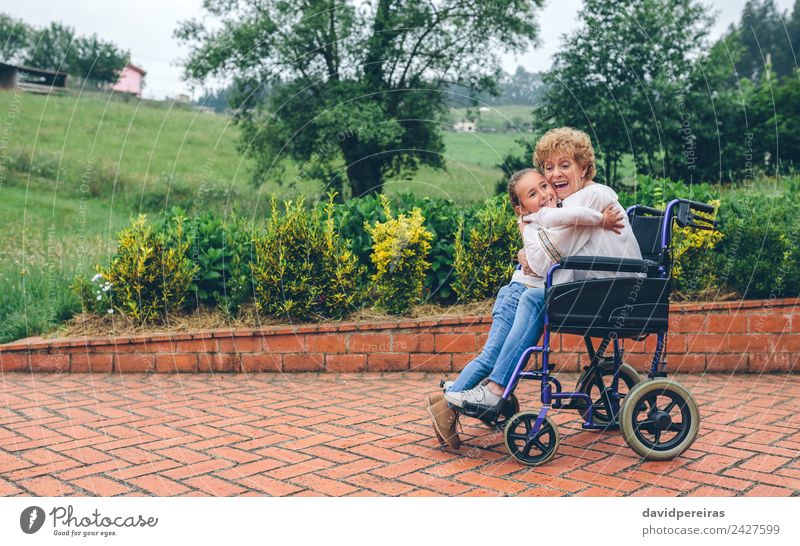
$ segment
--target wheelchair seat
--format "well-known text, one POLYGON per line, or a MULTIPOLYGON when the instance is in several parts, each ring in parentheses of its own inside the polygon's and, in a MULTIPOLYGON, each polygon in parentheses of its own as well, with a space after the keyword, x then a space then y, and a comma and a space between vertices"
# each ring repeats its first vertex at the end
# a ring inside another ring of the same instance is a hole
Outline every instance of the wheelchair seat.
POLYGON ((639 338, 643 335, 663 331, 668 327, 670 280, 661 278, 627 277, 611 277, 565 283, 552 286, 548 292, 546 304, 550 331, 554 333, 566 333, 597 337, 639 338))

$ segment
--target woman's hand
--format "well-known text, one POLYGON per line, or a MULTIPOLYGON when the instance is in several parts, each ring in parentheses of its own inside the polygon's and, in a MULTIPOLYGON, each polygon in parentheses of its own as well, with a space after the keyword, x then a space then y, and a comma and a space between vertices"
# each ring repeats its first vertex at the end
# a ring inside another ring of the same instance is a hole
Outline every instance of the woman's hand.
POLYGON ((522 270, 524 274, 530 276, 534 275, 534 271, 530 268, 524 249, 520 249, 518 253, 518 263, 522 266, 522 270))
POLYGON ((623 217, 616 205, 612 203, 607 206, 603 211, 601 225, 605 229, 610 230, 617 234, 619 234, 624 227, 623 217))

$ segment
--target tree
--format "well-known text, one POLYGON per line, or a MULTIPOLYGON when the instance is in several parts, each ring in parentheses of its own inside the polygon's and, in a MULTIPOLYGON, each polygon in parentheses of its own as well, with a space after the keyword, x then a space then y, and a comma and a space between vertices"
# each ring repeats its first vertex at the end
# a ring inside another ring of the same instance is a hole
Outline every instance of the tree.
POLYGON ((744 51, 736 67, 741 76, 751 79, 757 79, 765 72, 768 58, 772 68, 778 77, 792 75, 796 66, 795 56, 800 45, 800 38, 797 33, 800 22, 800 2, 796 2, 791 17, 779 12, 773 0, 748 0, 743 9, 738 27, 734 27, 731 31, 736 32, 744 47, 744 51))
POLYGON ((130 58, 129 52, 119 49, 113 42, 100 40, 96 34, 86 37, 76 37, 73 28, 54 22, 49 27, 35 29, 0 13, 0 37, 6 45, 3 51, 4 58, 10 61, 19 62, 38 68, 63 72, 102 83, 112 83, 117 81, 120 72, 130 58))
POLYGON ((131 54, 120 49, 113 43, 100 40, 95 34, 91 36, 78 38, 75 42, 76 53, 73 60, 73 64, 69 67, 69 72, 84 78, 106 83, 112 83, 118 80, 119 74, 129 60, 131 54))
POLYGON ((44 69, 60 71, 68 71, 74 64, 76 58, 77 50, 73 43, 75 36, 72 28, 53 21, 50 26, 34 31, 31 40, 26 56, 25 63, 31 66, 44 69))
POLYGON ((236 77, 238 91, 233 102, 242 131, 241 150, 255 158, 254 182, 261 183, 270 174, 274 179, 277 165, 288 158, 301 163, 301 176, 323 180, 339 191, 346 178, 353 196, 381 192, 385 177, 414 173, 421 165, 443 168, 443 143, 439 127, 445 118, 444 93, 448 85, 461 84, 476 92, 496 89, 500 51, 523 51, 536 35, 534 12, 542 0, 509 0, 503 3, 474 0, 378 0, 361 4, 344 0, 306 0, 302 2, 235 0, 206 0, 205 9, 218 20, 213 26, 196 20, 182 22, 175 35, 193 48, 185 67, 185 78, 198 83, 212 77, 236 77), (268 84, 272 86, 268 99, 257 99, 259 89, 268 84))
POLYGON ((32 29, 22 21, 13 18, 0 12, 0 58, 3 62, 16 63, 22 60, 28 47, 32 29))
POLYGON ((586 130, 593 138, 600 156, 599 177, 613 184, 618 180, 617 167, 623 154, 632 152, 637 171, 663 175, 675 174, 674 166, 679 163, 674 144, 681 143, 683 127, 681 107, 689 86, 693 59, 699 55, 711 21, 701 5, 691 0, 632 0, 623 4, 603 0, 586 0, 579 17, 584 26, 567 37, 565 45, 555 57, 554 67, 543 78, 548 87, 541 105, 534 113, 535 128, 541 132, 554 125, 569 125, 586 130))

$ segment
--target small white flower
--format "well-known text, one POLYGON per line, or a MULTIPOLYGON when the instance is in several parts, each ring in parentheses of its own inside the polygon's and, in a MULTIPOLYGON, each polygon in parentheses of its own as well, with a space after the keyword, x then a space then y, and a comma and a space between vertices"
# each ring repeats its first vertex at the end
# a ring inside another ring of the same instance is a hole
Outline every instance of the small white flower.
POLYGON ((113 309, 111 308, 110 307, 107 311, 108 314, 113 314, 113 309))
POLYGON ((101 295, 97 295, 97 298, 96 298, 99 302, 102 298, 102 296, 101 295))
POLYGON ((92 277, 92 281, 95 282, 99 281, 98 280, 103 278, 103 275, 99 273, 96 274, 96 275, 92 277))
POLYGON ((104 291, 102 292, 107 292, 110 288, 110 286, 109 285, 105 285, 102 290, 104 291))

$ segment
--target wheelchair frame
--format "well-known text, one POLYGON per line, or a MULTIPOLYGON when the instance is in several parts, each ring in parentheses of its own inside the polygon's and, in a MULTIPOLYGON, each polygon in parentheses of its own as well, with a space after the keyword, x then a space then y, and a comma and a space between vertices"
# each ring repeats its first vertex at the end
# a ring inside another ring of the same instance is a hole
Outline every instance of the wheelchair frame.
MULTIPOLYGON (((636 204, 626 210, 633 229, 636 219, 644 217, 661 217, 660 229, 642 250, 643 259, 628 259, 612 257, 575 256, 566 258, 550 267, 545 280, 546 299, 542 344, 527 348, 517 363, 499 404, 493 411, 480 413, 467 405, 461 410, 462 414, 479 418, 488 424, 504 430, 509 451, 522 463, 534 466, 548 461, 553 457, 558 445, 558 433, 554 423, 546 416, 550 408, 578 409, 584 417, 583 429, 600 430, 619 429, 623 398, 619 392, 625 345, 620 346, 619 335, 607 325, 596 328, 605 332, 596 351, 589 332, 583 335, 590 361, 573 392, 565 392, 557 378, 553 377, 549 360, 551 328, 549 312, 553 275, 559 270, 575 270, 644 273, 647 278, 664 279, 661 297, 666 300, 665 316, 651 322, 652 315, 646 318, 639 335, 630 335, 636 328, 623 332, 622 339, 629 337, 640 340, 652 333, 657 333, 657 341, 647 378, 641 382, 635 371, 626 371, 626 383, 631 382, 628 398, 637 396, 637 407, 628 412, 649 412, 645 421, 637 422, 637 414, 625 417, 634 424, 623 422, 623 435, 631 447, 645 458, 656 460, 671 459, 689 448, 697 432, 699 414, 691 394, 676 382, 666 380, 669 283, 672 271, 671 249, 673 224, 699 229, 716 229, 716 221, 694 213, 714 214, 714 206, 683 199, 674 199, 668 203, 664 211, 636 204), (525 411, 509 415, 515 411, 513 393, 521 380, 540 380, 542 408, 537 412, 525 411), (683 417, 681 426, 690 428, 680 431, 678 445, 658 445, 662 430, 675 432, 669 413, 678 404, 683 417), (525 364, 533 353, 541 354, 541 370, 524 370, 525 364), (657 411, 656 397, 665 395, 673 400, 665 409, 657 411), (598 405, 604 407, 608 419, 598 423, 594 415, 598 405), (544 427, 551 427, 547 431, 553 445, 549 446, 538 440, 544 427), (641 431, 654 431, 655 443, 645 441, 641 431), (600 399, 594 402, 590 393, 594 385, 600 392, 600 399), (603 376, 611 372, 611 384, 606 388, 603 376), (543 456, 530 457, 529 453, 534 446, 543 456), (613 348, 613 356, 603 356, 610 343, 613 348), (525 433, 514 432, 521 422, 525 433), (522 448, 512 447, 523 441, 522 448)), ((640 248, 644 244, 634 229, 640 248)))

